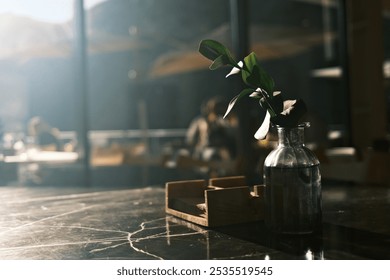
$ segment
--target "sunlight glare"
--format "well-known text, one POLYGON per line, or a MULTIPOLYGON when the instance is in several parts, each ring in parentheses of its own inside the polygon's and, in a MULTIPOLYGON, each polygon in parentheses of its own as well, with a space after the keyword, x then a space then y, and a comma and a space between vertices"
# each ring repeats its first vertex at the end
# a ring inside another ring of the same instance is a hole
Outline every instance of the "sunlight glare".
MULTIPOLYGON (((79 0, 33 0, 35 1, 27 0, 0 0, 0 14, 12 14, 21 16, 25 16, 31 18, 41 21, 55 23, 60 23, 65 22, 71 20, 73 13, 74 2, 79 0)), ((84 3, 85 8, 87 9, 94 6, 99 3, 106 1, 107 0, 85 0, 84 3)))

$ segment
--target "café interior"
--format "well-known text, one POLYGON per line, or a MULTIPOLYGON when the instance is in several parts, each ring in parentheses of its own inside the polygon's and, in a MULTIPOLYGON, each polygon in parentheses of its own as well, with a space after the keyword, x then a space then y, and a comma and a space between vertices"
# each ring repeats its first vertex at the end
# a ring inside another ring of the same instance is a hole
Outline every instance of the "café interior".
POLYGON ((21 6, 10 0, 0 4, 0 148, 0 259, 257 259, 261 260, 278 259, 318 260, 329 259, 390 259, 390 137, 390 0, 336 0, 104 0, 26 1, 21 6), (240 178, 245 186, 263 185, 263 161, 277 144, 277 136, 259 140, 253 137, 262 122, 264 111, 257 100, 243 98, 226 119, 221 118, 230 100, 242 90, 242 82, 236 77, 224 78, 231 70, 225 66, 212 72, 209 68, 211 62, 199 53, 199 43, 205 39, 217 40, 227 46, 238 60, 254 51, 263 68, 274 78, 276 88, 288 99, 303 99, 308 109, 304 119, 311 124, 305 131, 305 144, 320 161, 322 196, 322 229, 310 235, 278 235, 268 231, 262 219, 254 221, 246 219, 215 226, 201 223, 170 211, 167 183, 197 180, 207 183, 216 178, 240 178), (216 132, 215 146, 210 138, 201 144, 196 122, 211 115, 229 124, 229 133, 216 132))

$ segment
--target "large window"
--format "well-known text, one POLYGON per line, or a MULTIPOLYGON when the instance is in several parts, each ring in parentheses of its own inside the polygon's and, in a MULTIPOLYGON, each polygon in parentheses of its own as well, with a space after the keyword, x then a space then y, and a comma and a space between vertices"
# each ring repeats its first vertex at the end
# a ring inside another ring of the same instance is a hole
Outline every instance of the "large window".
MULTIPOLYGON (((281 1, 251 1, 250 42, 251 49, 258 53, 264 64, 272 73, 276 82, 276 87, 288 97, 293 98, 303 98, 307 104, 309 109, 310 120, 317 123, 314 127, 322 125, 331 130, 347 129, 348 111, 348 96, 344 86, 345 77, 341 75, 344 51, 340 42, 343 26, 339 21, 341 17, 340 1, 321 0, 315 1, 281 1)), ((324 135, 318 134, 318 138, 313 140, 319 141, 324 135)))
POLYGON ((61 129, 70 130, 74 128, 74 120, 68 112, 70 106, 62 106, 71 103, 73 88, 72 66, 71 62, 73 33, 72 25, 73 7, 72 0, 62 1, 56 4, 52 1, 1 1, 0 8, 0 36, 1 40, 0 53, 0 67, 1 75, 0 86, 1 104, 0 115, 4 131, 11 132, 23 132, 30 117, 34 115, 39 115, 44 118, 48 118, 53 124, 58 125, 61 129))
MULTIPOLYGON (((185 149, 185 135, 192 120, 202 113, 202 107, 209 98, 222 95, 229 100, 241 90, 234 79, 224 79, 229 69, 209 71, 209 62, 197 52, 199 41, 207 38, 221 41, 235 51, 255 51, 264 67, 275 79, 277 88, 289 98, 303 98, 309 106, 311 120, 323 129, 315 133, 311 141, 323 141, 329 131, 340 132, 331 135, 341 135, 348 130, 348 94, 345 77, 341 72, 345 64, 344 19, 342 1, 320 0, 250 0, 246 1, 204 0, 191 1, 175 0, 112 0, 24 1, 0 1, 0 93, 1 99, 0 110, 3 138, 3 154, 15 156, 38 144, 30 137, 29 122, 37 116, 59 131, 62 151, 77 157, 63 165, 34 165, 30 171, 43 174, 36 183, 85 184, 84 173, 92 185, 132 186, 161 184, 166 181, 200 176, 203 166, 195 164, 193 172, 178 168, 174 161, 185 149)), ((253 133, 259 127, 261 111, 255 101, 247 111, 250 116, 247 128, 253 133)), ((384 32, 388 30, 388 11, 384 9, 384 32)), ((5 183, 21 179, 20 170, 5 183)), ((388 57, 387 39, 384 35, 387 61, 388 57)), ((343 140, 332 144, 341 145, 347 143, 343 140)), ((11 165, 3 164, 3 168, 9 169, 11 165)))
POLYGON ((109 166, 108 158, 105 166, 102 155, 119 148, 126 154, 126 175, 134 184, 159 183, 177 178, 182 173, 166 167, 161 159, 165 156, 171 160, 175 155, 175 150, 167 155, 162 153, 170 149, 180 149, 184 142, 185 133, 192 119, 201 114, 201 104, 214 95, 228 93, 229 89, 221 74, 207 72, 209 62, 198 54, 197 50, 200 39, 220 34, 229 41, 229 6, 227 1, 221 0, 216 1, 144 0, 110 0, 92 6, 86 10, 86 22, 88 53, 89 117, 90 128, 96 132, 91 143, 93 168, 100 171, 95 173, 101 183, 99 174, 120 172, 123 167, 109 166), (117 139, 118 130, 128 130, 127 139, 117 139), (98 137, 96 133, 100 133, 103 138, 98 137))

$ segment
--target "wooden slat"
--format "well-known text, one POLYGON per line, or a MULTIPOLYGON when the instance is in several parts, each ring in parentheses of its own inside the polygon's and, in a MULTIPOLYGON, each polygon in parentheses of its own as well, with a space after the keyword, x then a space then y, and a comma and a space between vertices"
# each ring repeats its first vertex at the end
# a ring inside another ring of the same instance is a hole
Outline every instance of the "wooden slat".
POLYGON ((246 185, 246 181, 244 176, 229 176, 231 177, 212 178, 209 181, 209 185, 211 186, 222 187, 226 188, 227 187, 231 187, 244 186, 246 185))
POLYGON ((251 193, 249 186, 243 186, 246 179, 242 176, 233 177, 215 178, 209 182, 214 184, 207 187, 205 180, 195 180, 170 182, 166 184, 166 213, 203 226, 213 227, 255 221, 263 219, 263 211, 264 203, 261 190, 263 189, 258 186, 254 188, 255 192, 251 193))
POLYGON ((219 226, 231 224, 243 223, 258 220, 260 220, 261 216, 256 216, 258 213, 257 209, 253 207, 254 205, 250 202, 255 198, 251 197, 249 187, 231 187, 224 189, 210 190, 206 191, 206 205, 208 222, 209 226, 219 226))

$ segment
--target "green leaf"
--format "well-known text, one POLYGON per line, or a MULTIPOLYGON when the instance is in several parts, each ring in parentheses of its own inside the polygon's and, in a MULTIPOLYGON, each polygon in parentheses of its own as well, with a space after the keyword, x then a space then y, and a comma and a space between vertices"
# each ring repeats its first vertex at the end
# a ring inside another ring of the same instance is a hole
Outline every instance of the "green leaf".
POLYGON ((261 89, 257 88, 259 89, 256 89, 256 91, 254 91, 248 96, 255 99, 259 99, 263 98, 264 94, 263 94, 261 89))
POLYGON ((274 81, 270 75, 259 65, 260 79, 260 83, 262 88, 267 91, 267 93, 271 94, 273 92, 275 84, 274 81))
POLYGON ((239 67, 233 57, 230 51, 225 46, 218 42, 214 40, 208 39, 201 41, 199 47, 199 51, 202 55, 211 60, 214 61, 215 66, 211 69, 215 69, 223 65, 231 65, 237 67, 239 67), (219 60, 216 63, 215 65, 215 60, 219 60))
POLYGON ((284 107, 284 111, 276 116, 271 118, 271 121, 273 124, 288 127, 292 127, 298 125, 301 121, 303 117, 306 113, 307 109, 306 105, 303 100, 299 99, 297 99, 295 103, 290 101, 292 101, 293 100, 288 100, 284 101, 285 106, 284 107))
POLYGON ((241 92, 230 101, 227 109, 225 113, 223 118, 225 118, 230 112, 233 108, 236 103, 243 97, 252 93, 253 91, 253 89, 250 89, 248 88, 241 91, 241 92))
POLYGON ((261 67, 254 52, 253 52, 244 58, 244 71, 242 71, 242 78, 245 83, 251 86, 259 87, 265 90, 268 94, 272 93, 275 85, 274 81, 270 75, 261 67))
POLYGON ((284 110, 284 101, 280 91, 276 92, 273 92, 272 97, 270 98, 261 98, 259 102, 261 106, 262 107, 267 110, 271 109, 270 110, 272 111, 271 116, 275 116, 280 113, 284 110))
POLYGON ((246 76, 245 80, 243 80, 247 82, 246 83, 255 87, 257 87, 264 88, 261 83, 261 78, 259 68, 257 65, 254 65, 250 74, 246 76))
POLYGON ((268 134, 270 123, 270 114, 267 112, 261 125, 257 131, 256 132, 254 136, 256 139, 261 140, 265 139, 266 135, 268 134))
POLYGON ((247 70, 251 72, 253 68, 254 67, 258 64, 256 54, 253 52, 252 52, 244 58, 244 62, 247 68, 247 70))
POLYGON ((245 83, 256 88, 261 86, 260 85, 260 77, 256 75, 259 73, 253 72, 253 68, 255 67, 257 63, 257 59, 255 53, 251 52, 248 56, 245 57, 243 62, 244 62, 242 74, 242 78, 245 83))
POLYGON ((214 70, 229 63, 227 59, 226 60, 226 56, 222 55, 218 57, 212 62, 212 63, 209 67, 209 69, 214 70))

